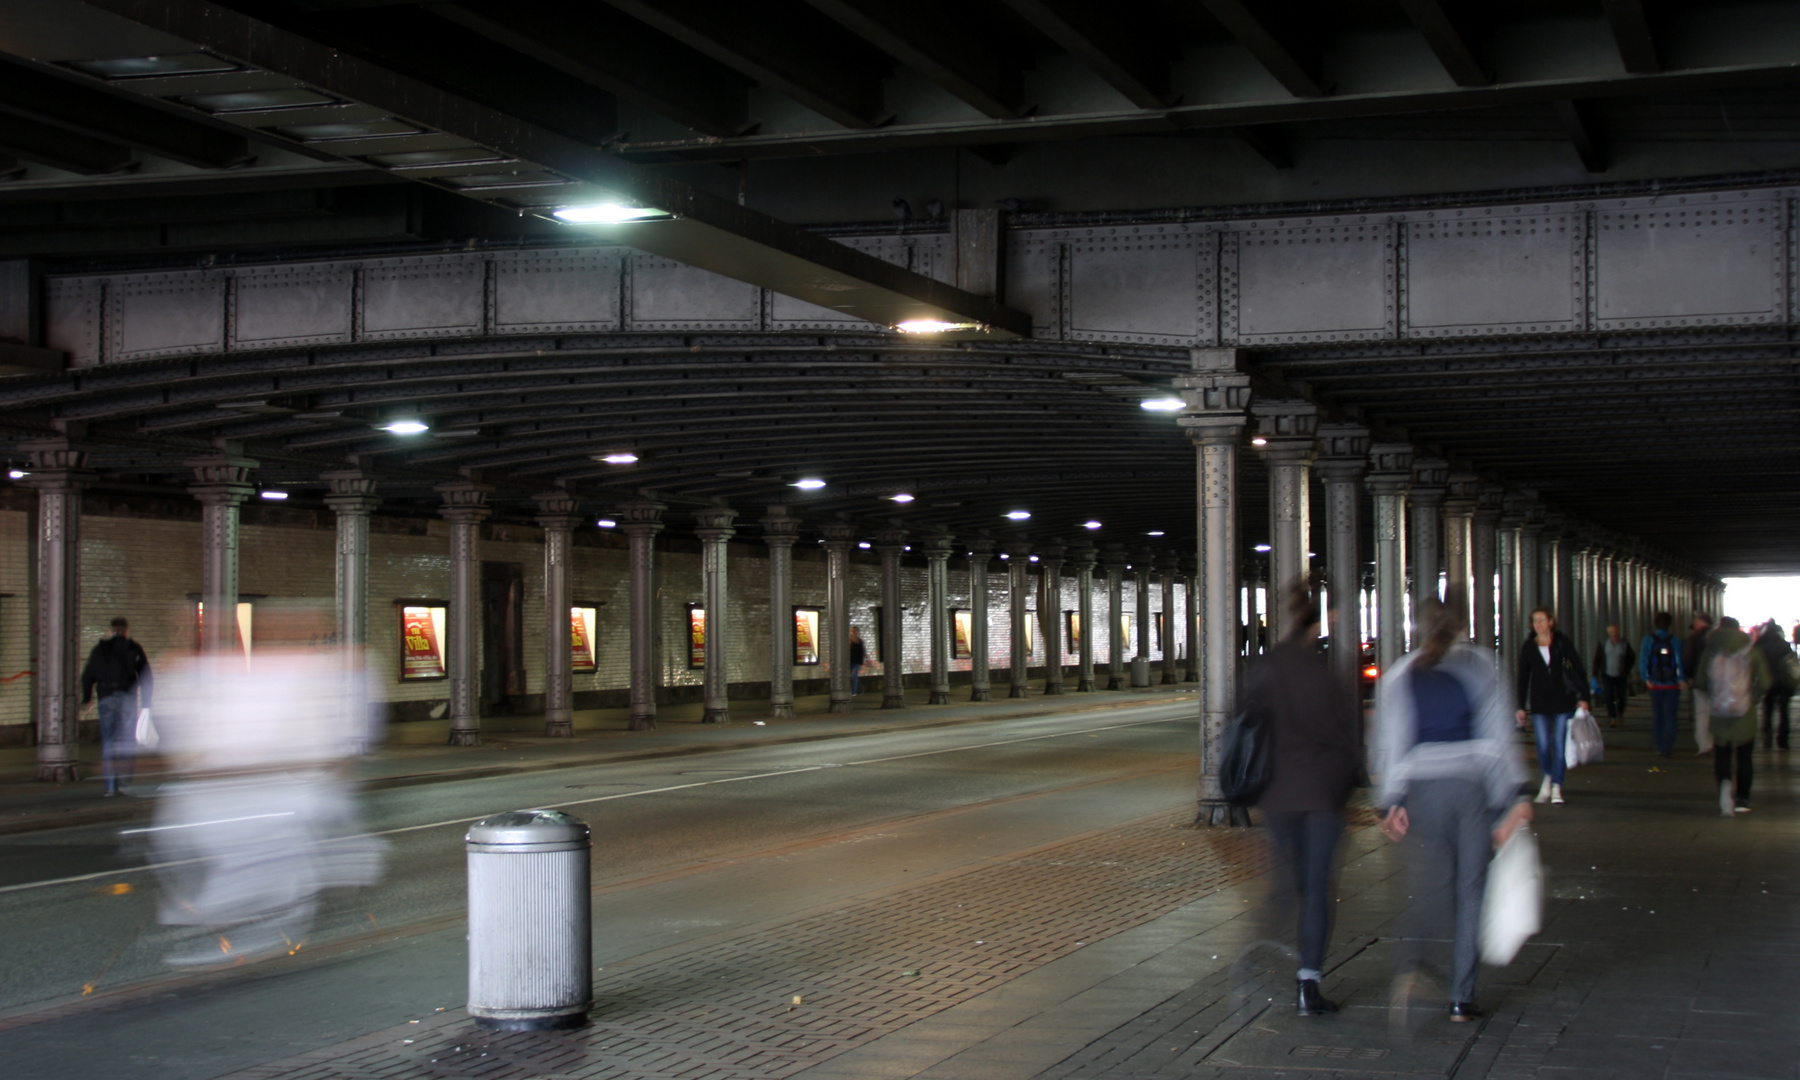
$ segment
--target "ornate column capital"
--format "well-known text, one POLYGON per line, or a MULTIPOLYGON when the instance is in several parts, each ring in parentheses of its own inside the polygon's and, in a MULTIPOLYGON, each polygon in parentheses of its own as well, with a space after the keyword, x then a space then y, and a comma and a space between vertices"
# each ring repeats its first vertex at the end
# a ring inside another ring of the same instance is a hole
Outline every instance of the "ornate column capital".
POLYGON ((1480 499, 1482 483, 1480 477, 1472 473, 1457 472, 1448 474, 1446 484, 1446 496, 1444 507, 1446 514, 1461 516, 1472 516, 1476 509, 1480 499))
POLYGON ((954 546, 954 538, 947 530, 940 528, 925 535, 919 543, 929 562, 947 561, 953 552, 954 546))
POLYGON ((984 530, 966 544, 969 562, 985 565, 991 561, 996 545, 994 539, 984 530))
POLYGON ((547 531, 572 531, 584 520, 579 513, 579 504, 575 497, 561 489, 534 494, 533 499, 538 504, 539 512, 535 519, 538 525, 547 531))
POLYGON ((487 518, 492 511, 486 504, 487 495, 493 490, 491 486, 471 481, 455 481, 434 486, 444 501, 439 510, 440 515, 453 523, 464 524, 477 524, 487 518))
POLYGON ((1109 575, 1118 575, 1122 573, 1130 562, 1130 557, 1123 543, 1107 543, 1102 550, 1101 559, 1105 572, 1109 575))
POLYGON ((661 515, 666 508, 665 504, 649 499, 637 499, 620 504, 616 514, 620 529, 629 536, 653 536, 663 529, 661 515))
POLYGON ((728 541, 737 534, 734 525, 738 512, 727 507, 715 506, 696 511, 694 517, 696 523, 695 534, 701 541, 714 543, 728 541))
POLYGON ((854 524, 840 519, 822 524, 820 530, 828 549, 835 547, 846 549, 854 542, 859 530, 854 524))
POLYGON ((791 547, 797 542, 800 519, 790 513, 788 507, 782 504, 775 504, 767 507, 764 517, 760 520, 764 542, 771 547, 783 546, 791 547))
POLYGON ((1051 543, 1040 549, 1039 565, 1047 570, 1060 570, 1066 559, 1068 548, 1059 541, 1053 539, 1051 543))
POLYGON ((22 485, 44 492, 66 492, 78 490, 94 482, 95 474, 86 470, 87 449, 63 439, 48 439, 22 443, 21 447, 27 454, 29 467, 27 476, 21 480, 22 485))
POLYGON ((898 555, 904 553, 908 534, 906 530, 898 527, 888 527, 878 530, 874 535, 874 548, 878 553, 898 555))
POLYGON ((377 483, 376 478, 360 469, 345 469, 324 472, 319 475, 329 486, 324 502, 339 515, 370 515, 381 501, 376 494, 377 483))
POLYGON ((1095 566, 1098 553, 1095 547, 1087 541, 1082 541, 1070 546, 1067 553, 1069 563, 1076 572, 1087 572, 1091 573, 1095 566))
POLYGON ((1171 382, 1188 404, 1177 416, 1177 423, 1196 445, 1217 445, 1237 442, 1249 418, 1247 413, 1252 397, 1249 376, 1225 371, 1201 370, 1197 361, 1195 374, 1178 377, 1171 382))
POLYGON ((1315 434, 1318 426, 1318 407, 1303 400, 1256 400, 1250 409, 1254 422, 1254 440, 1260 440, 1266 461, 1274 465, 1309 465, 1316 456, 1315 434))
POLYGON ((239 455, 223 453, 186 460, 184 464, 193 469, 197 481, 187 489, 198 501, 208 505, 238 505, 254 493, 254 488, 248 481, 248 473, 261 462, 239 455))
POLYGON ((1450 474, 1450 464, 1440 458, 1414 458, 1412 465, 1413 483, 1409 499, 1416 505, 1441 505, 1447 493, 1450 474))
POLYGON ((1479 524, 1492 527, 1500 522, 1504 507, 1505 490, 1501 485, 1492 483, 1482 483, 1479 488, 1473 519, 1479 524))
POLYGON ((1019 540, 1009 540, 1005 546, 1005 551, 1010 561, 1015 564, 1022 563, 1029 565, 1029 558, 1033 551, 1033 546, 1029 541, 1019 540))
POLYGON ((1378 495, 1404 495, 1410 490, 1413 480, 1412 470, 1414 454, 1413 448, 1407 443, 1374 443, 1369 447, 1370 471, 1366 478, 1366 485, 1371 492, 1378 495))
POLYGON ((1323 423, 1318 425, 1315 437, 1318 450, 1318 455, 1314 467, 1326 482, 1352 482, 1362 478, 1367 469, 1370 444, 1370 430, 1364 426, 1351 423, 1323 423))

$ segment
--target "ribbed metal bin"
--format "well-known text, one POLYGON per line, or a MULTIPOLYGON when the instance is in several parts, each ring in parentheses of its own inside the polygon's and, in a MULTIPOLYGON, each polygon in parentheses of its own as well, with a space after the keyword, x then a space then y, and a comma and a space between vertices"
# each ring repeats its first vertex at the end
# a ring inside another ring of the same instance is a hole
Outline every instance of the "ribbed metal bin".
POLYGON ((557 811, 520 811, 495 815, 473 824, 466 835, 468 879, 469 1014, 484 1026, 505 1030, 570 1028, 583 1024, 592 1000, 589 861, 590 830, 583 822, 557 811))

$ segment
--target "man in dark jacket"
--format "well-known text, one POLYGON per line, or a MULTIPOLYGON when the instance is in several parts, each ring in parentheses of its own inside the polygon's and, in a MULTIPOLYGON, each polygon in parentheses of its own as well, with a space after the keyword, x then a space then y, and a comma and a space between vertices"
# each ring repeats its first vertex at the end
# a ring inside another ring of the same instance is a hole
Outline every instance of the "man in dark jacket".
POLYGON ((1607 637, 1597 646, 1591 667, 1592 674, 1603 693, 1610 726, 1619 726, 1626 705, 1629 676, 1636 663, 1636 655, 1630 643, 1624 640, 1618 625, 1612 624, 1606 627, 1607 637))
POLYGON ((1703 755, 1713 751, 1714 741, 1711 732, 1709 699, 1706 690, 1694 681, 1701 655, 1705 649, 1708 635, 1712 628, 1711 616, 1697 612, 1692 619, 1689 636, 1685 640, 1682 658, 1682 666, 1690 687, 1698 755, 1703 755))
POLYGON ((1769 688, 1763 697, 1762 708, 1762 744, 1764 749, 1769 749, 1772 743, 1781 750, 1789 749, 1790 723, 1789 701, 1797 689, 1789 677, 1789 665, 1795 651, 1785 639, 1779 625, 1774 619, 1770 619, 1756 637, 1756 647, 1763 655, 1769 671, 1769 688))
POLYGON ((1647 688, 1651 706, 1653 738, 1656 749, 1664 758, 1672 756, 1677 730, 1680 689, 1689 676, 1689 670, 1682 665, 1682 644, 1672 633, 1672 615, 1667 612, 1657 612, 1653 618, 1653 631, 1643 639, 1640 653, 1639 672, 1647 688))
POLYGON ((1321 996, 1318 984, 1329 937, 1333 906, 1332 875, 1335 848, 1343 829, 1343 809, 1361 771, 1363 759, 1359 697, 1350 684, 1336 674, 1318 647, 1321 613, 1314 596, 1301 584, 1289 588, 1287 634, 1246 675, 1244 702, 1263 711, 1269 732, 1271 774, 1268 786, 1258 800, 1278 852, 1289 873, 1288 884, 1299 905, 1299 963, 1296 1005, 1300 1016, 1337 1012, 1337 1005, 1321 996))
POLYGON ((82 702, 83 707, 99 692, 98 710, 102 747, 102 772, 106 796, 118 795, 131 777, 133 756, 136 748, 135 729, 139 709, 150 707, 152 687, 151 672, 144 649, 129 636, 127 619, 121 617, 112 619, 110 636, 99 641, 90 653, 81 676, 82 702))

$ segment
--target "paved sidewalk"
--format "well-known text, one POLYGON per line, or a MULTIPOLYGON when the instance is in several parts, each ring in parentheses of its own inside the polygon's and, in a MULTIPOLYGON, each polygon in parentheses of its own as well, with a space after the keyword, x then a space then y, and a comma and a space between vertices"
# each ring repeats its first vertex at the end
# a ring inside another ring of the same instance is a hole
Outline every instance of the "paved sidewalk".
MULTIPOLYGON (((1195 684, 1045 697, 1038 681, 1027 698, 927 707, 927 690, 908 691, 906 709, 883 710, 879 693, 864 693, 850 714, 829 714, 827 695, 798 698, 794 721, 769 721, 766 701, 734 702, 731 724, 702 724, 700 703, 659 707, 656 731, 630 732, 627 709, 585 710, 574 714, 574 738, 546 738, 541 714, 483 718, 481 747, 448 747, 448 719, 389 725, 386 742, 353 766, 366 787, 379 788, 513 774, 616 761, 680 755, 1056 713, 1195 700, 1195 684)), ((37 783, 32 779, 35 747, 0 748, 0 834, 133 820, 149 814, 149 798, 101 798, 97 744, 80 746, 83 780, 69 784, 37 783)), ((139 794, 153 794, 162 764, 151 754, 139 761, 139 794)))
POLYGON ((1721 820, 1708 758, 1654 756, 1641 706, 1624 730, 1608 730, 1608 762, 1571 773, 1568 806, 1541 806, 1538 829, 1550 874, 1545 929, 1508 968, 1485 971, 1477 997, 1490 1014, 1481 1023, 1450 1025, 1438 1001, 1399 1017, 1389 1007, 1403 859, 1358 812, 1346 841, 1336 932, 1323 990, 1346 1007, 1337 1017, 1297 1018, 1291 1013, 1292 961, 1266 939, 1285 934, 1270 922, 1268 859, 1261 830, 1193 830, 1186 807, 779 920, 639 956, 601 971, 591 1026, 574 1032, 494 1035, 453 1011, 237 1074, 243 1080, 678 1078, 853 1080, 915 1076, 946 1080, 1337 1077, 1793 1079, 1800 1075, 1800 1001, 1786 984, 1800 958, 1800 773, 1783 753, 1760 753, 1753 812, 1721 820))

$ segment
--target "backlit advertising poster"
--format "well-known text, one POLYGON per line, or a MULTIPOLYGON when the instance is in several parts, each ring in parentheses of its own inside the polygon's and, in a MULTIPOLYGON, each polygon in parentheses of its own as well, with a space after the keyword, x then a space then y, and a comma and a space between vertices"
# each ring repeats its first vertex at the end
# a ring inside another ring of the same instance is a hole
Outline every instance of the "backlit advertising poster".
POLYGON ((793 611, 794 617, 794 650, 793 665, 811 666, 820 664, 820 626, 821 612, 818 608, 795 607, 793 611))
POLYGON ((590 606, 576 606, 571 608, 571 670, 575 673, 593 673, 597 668, 595 641, 595 630, 597 619, 597 608, 590 606))
POLYGON ((1079 613, 1075 611, 1066 611, 1065 616, 1065 652, 1072 654, 1078 653, 1080 649, 1082 627, 1079 613))
POLYGON ((688 665, 689 669, 701 669, 705 668, 706 616, 704 608, 696 605, 689 605, 688 612, 689 653, 688 665))
POLYGON ((1121 613, 1119 617, 1119 630, 1122 653, 1131 651, 1134 647, 1134 639, 1132 635, 1132 616, 1128 613, 1121 613))
POLYGON ((401 678, 407 680, 443 678, 447 674, 443 645, 446 607, 425 605, 402 605, 400 609, 402 636, 401 659, 402 663, 401 678))
POLYGON ((953 634, 952 639, 952 659, 969 659, 972 655, 972 634, 973 612, 965 609, 952 611, 953 634))

